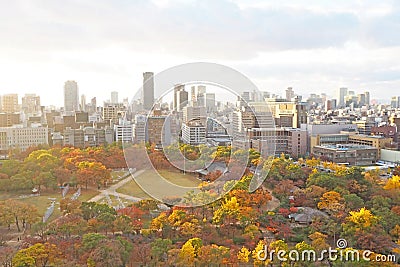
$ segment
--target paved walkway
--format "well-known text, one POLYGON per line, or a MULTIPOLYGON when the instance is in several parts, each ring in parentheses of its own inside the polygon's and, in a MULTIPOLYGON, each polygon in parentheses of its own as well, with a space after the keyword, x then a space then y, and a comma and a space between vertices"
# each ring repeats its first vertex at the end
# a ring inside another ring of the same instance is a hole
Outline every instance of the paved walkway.
POLYGON ((129 199, 127 200, 138 201, 142 199, 135 197, 115 192, 119 189, 119 188, 123 186, 127 183, 131 181, 132 181, 133 177, 131 176, 138 176, 142 174, 145 170, 141 170, 136 172, 132 175, 128 175, 128 177, 115 184, 104 190, 100 190, 100 194, 99 194, 87 201, 90 202, 96 202, 100 200, 106 196, 108 193, 108 195, 119 196, 120 198, 129 199))

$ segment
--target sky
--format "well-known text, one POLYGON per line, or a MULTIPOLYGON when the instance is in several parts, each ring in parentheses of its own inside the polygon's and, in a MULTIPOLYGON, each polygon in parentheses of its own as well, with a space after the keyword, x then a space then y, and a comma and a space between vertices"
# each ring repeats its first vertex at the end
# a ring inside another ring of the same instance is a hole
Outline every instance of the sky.
POLYGON ((85 94, 87 99, 96 96, 100 102, 110 98, 110 91, 118 91, 121 99, 125 97, 132 98, 141 85, 143 72, 150 71, 157 73, 176 65, 193 62, 211 62, 226 65, 246 75, 260 90, 282 95, 287 87, 292 87, 297 94, 326 93, 334 98, 339 87, 346 87, 359 93, 370 91, 372 99, 388 99, 394 95, 400 95, 400 1, 344 0, 295 1, 239 0, 156 0, 152 1, 142 0, 59 0, 0 0, 0 94, 13 93, 36 93, 41 96, 42 104, 61 106, 63 102, 63 85, 66 80, 76 80, 81 94, 85 94))

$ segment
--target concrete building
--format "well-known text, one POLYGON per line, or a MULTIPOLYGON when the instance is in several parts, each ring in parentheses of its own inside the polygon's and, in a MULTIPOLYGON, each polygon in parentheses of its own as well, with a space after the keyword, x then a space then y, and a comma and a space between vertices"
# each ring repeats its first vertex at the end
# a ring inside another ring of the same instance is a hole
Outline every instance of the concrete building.
POLYGON ((48 128, 40 125, 32 125, 32 127, 24 127, 21 125, 17 125, 10 127, 1 127, 0 130, 1 141, 2 143, 0 146, 3 152, 9 149, 19 148, 23 151, 32 146, 35 146, 43 144, 48 144, 48 128))
MULTIPOLYGON (((273 98, 275 99, 267 99, 267 105, 275 121, 275 127, 281 127, 300 128, 301 124, 307 123, 307 109, 305 104, 299 103, 295 101, 291 102, 288 102, 284 100, 273 98)), ((255 103, 251 103, 251 106, 255 106, 255 103)), ((266 106, 265 103, 261 103, 261 107, 262 105, 266 106)), ((260 106, 260 104, 256 105, 260 106)))
POLYGON ((152 115, 147 118, 146 133, 147 133, 146 137, 146 141, 152 144, 158 145, 162 145, 163 143, 163 134, 165 134, 165 131, 163 131, 164 124, 166 119, 166 116, 156 115, 152 115))
POLYGON ((189 92, 185 91, 185 86, 182 84, 178 84, 174 86, 174 91, 173 110, 180 112, 181 111, 182 111, 184 107, 188 105, 188 93, 189 92))
POLYGON ((400 96, 393 96, 391 99, 391 107, 395 109, 398 108, 400 108, 400 96))
POLYGON ((111 103, 115 104, 119 103, 118 98, 118 92, 114 91, 112 92, 111 93, 111 103))
POLYGON ((41 107, 40 96, 38 96, 35 94, 25 94, 22 98, 22 102, 21 107, 22 111, 26 114, 36 114, 40 112, 41 112, 41 107))
POLYGON ((86 111, 87 108, 86 97, 83 93, 80 98, 80 111, 86 111))
POLYGON ((321 159, 341 164, 347 164, 353 166, 363 166, 375 164, 378 159, 378 149, 374 147, 365 145, 349 144, 340 144, 336 145, 315 146, 312 151, 313 155, 321 159))
POLYGON ((20 119, 20 114, 18 113, 0 113, 0 127, 10 127, 17 124, 20 124, 21 120, 20 119))
POLYGON ((370 105, 370 94, 367 90, 365 93, 364 91, 365 97, 365 103, 366 105, 370 105))
POLYGON ((125 115, 127 111, 127 108, 121 103, 109 103, 105 102, 103 108, 103 113, 102 113, 104 122, 105 121, 109 121, 113 124, 117 124, 119 120, 120 119, 124 118, 125 115))
POLYGON ((348 94, 348 88, 345 88, 343 87, 339 89, 339 96, 338 107, 342 107, 341 108, 345 107, 345 98, 348 94))
POLYGON ((378 124, 378 123, 371 119, 367 118, 366 120, 361 120, 353 121, 352 123, 357 125, 358 132, 361 134, 367 135, 371 135, 372 129, 372 128, 377 126, 378 124))
POLYGON ((380 150, 388 146, 393 142, 393 138, 388 138, 381 136, 371 136, 360 134, 356 135, 349 135, 349 143, 354 144, 371 146, 377 148, 377 155, 379 159, 380 157, 380 150))
POLYGON ((295 95, 293 90, 292 87, 288 87, 286 90, 286 101, 291 102, 295 95))
POLYGON ((206 142, 206 126, 202 123, 198 121, 191 121, 182 124, 182 141, 187 144, 194 145, 205 144, 206 142))
POLYGON ((203 119, 204 123, 207 116, 206 107, 198 106, 187 106, 183 108, 183 121, 186 122, 193 120, 203 119))
POLYGON ((18 99, 18 94, 6 94, 1 97, 1 105, 2 109, 1 111, 5 113, 12 113, 19 112, 18 99))
MULTIPOLYGON (((108 126, 103 128, 89 127, 82 127, 78 129, 74 129, 67 127, 62 134, 63 140, 64 145, 68 145, 81 148, 98 146, 113 143, 113 130, 108 126)), ((59 140, 58 134, 56 134, 56 138, 59 140)))
POLYGON ((311 149, 316 146, 334 145, 341 144, 347 144, 349 141, 349 134, 343 134, 340 133, 336 134, 317 134, 310 137, 310 145, 311 149))
POLYGON ((154 73, 152 72, 146 72, 144 73, 143 74, 143 108, 146 110, 151 110, 153 106, 154 102, 154 73))
POLYGON ((134 142, 137 143, 145 142, 146 140, 146 117, 145 115, 137 114, 136 116, 135 114, 133 129, 134 138, 134 142))
POLYGON ((76 81, 66 81, 64 85, 64 111, 68 112, 69 111, 78 111, 79 109, 79 93, 78 86, 76 81))
POLYGON ((281 154, 290 155, 294 157, 304 156, 307 152, 307 135, 306 131, 300 129, 294 128, 254 128, 248 130, 248 137, 251 143, 250 147, 254 148, 261 153, 263 157, 274 156, 280 156, 281 154))
POLYGON ((120 142, 129 143, 133 143, 134 141, 134 128, 133 124, 127 121, 121 121, 118 125, 114 125, 114 127, 115 141, 120 142))

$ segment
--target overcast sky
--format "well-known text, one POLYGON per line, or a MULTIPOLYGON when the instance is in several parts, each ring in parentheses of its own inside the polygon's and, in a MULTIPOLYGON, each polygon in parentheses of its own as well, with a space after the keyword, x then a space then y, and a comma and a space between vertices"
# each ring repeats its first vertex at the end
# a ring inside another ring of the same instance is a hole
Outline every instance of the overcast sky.
POLYGON ((371 98, 381 99, 400 94, 400 1, 375 1, 321 0, 317 1, 215 0, 188 1, 170 0, 94 0, 90 1, 70 0, 57 1, 51 0, 0 0, 0 94, 13 93, 38 93, 44 105, 63 105, 63 85, 66 80, 77 80, 81 94, 85 94, 88 100, 95 95, 100 101, 110 98, 110 91, 118 91, 121 97, 132 97, 141 84, 143 71, 158 72, 178 64, 200 61, 214 62, 229 66, 248 76, 260 90, 283 94, 286 87, 292 86, 297 94, 324 93, 333 96, 339 87, 348 87, 358 92, 371 91, 371 98))

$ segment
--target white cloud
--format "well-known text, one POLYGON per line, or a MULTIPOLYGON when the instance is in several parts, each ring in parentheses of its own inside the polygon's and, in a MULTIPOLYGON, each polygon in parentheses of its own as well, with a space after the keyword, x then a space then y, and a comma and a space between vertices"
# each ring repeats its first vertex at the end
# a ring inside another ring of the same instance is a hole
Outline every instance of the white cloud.
POLYGON ((88 1, 68 0, 61 2, 48 0, 26 1, 20 0, 0 4, 0 30, 2 38, 0 45, 0 92, 16 91, 21 93, 38 90, 47 105, 58 98, 56 105, 62 105, 60 97, 64 81, 70 79, 77 80, 82 92, 89 96, 98 95, 102 98, 108 98, 110 90, 125 92, 126 96, 141 85, 142 71, 161 71, 176 64, 197 61, 211 61, 235 67, 253 79, 263 88, 283 89, 288 86, 298 87, 300 91, 306 93, 310 90, 331 90, 339 86, 370 87, 372 95, 376 87, 389 98, 392 89, 400 86, 398 79, 400 47, 400 31, 399 7, 396 1, 278 1, 245 0, 225 1, 183 1, 179 0, 129 1, 88 1))

